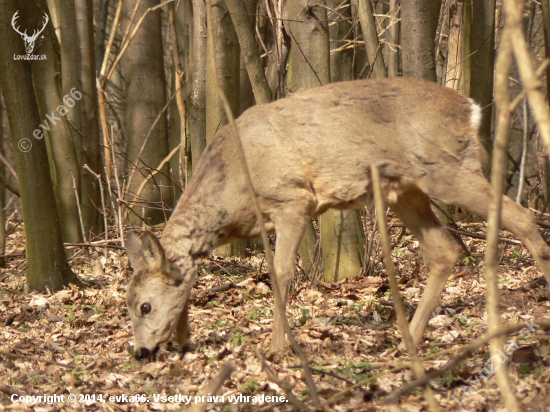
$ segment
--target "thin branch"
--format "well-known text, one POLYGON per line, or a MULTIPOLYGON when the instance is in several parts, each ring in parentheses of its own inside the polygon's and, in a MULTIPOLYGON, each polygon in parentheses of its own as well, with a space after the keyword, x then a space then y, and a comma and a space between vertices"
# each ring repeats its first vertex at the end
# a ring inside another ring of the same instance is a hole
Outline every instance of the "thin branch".
MULTIPOLYGON (((286 316, 286 310, 275 272, 273 260, 264 219, 259 204, 246 161, 238 128, 236 123, 228 101, 219 83, 217 74, 214 78, 214 86, 217 92, 219 98, 223 104, 226 115, 230 125, 231 135, 236 149, 238 161, 242 165, 242 170, 259 226, 264 247, 272 284, 276 310, 281 316, 285 332, 291 344, 292 349, 299 357, 304 368, 304 377, 308 387, 313 404, 317 407, 320 403, 319 398, 309 367, 306 355, 301 347, 297 342, 294 337, 286 316)), ((212 0, 206 0, 206 4, 207 28, 208 32, 207 39, 210 44, 210 55, 209 60, 214 73, 218 73, 214 52, 214 48, 212 43, 214 40, 212 20, 212 0)))
POLYGON ((128 47, 136 35, 138 30, 142 24, 145 18, 149 13, 158 9, 169 3, 173 2, 175 0, 167 0, 162 3, 157 5, 153 7, 148 8, 141 17, 125 44, 123 44, 121 50, 115 59, 113 64, 110 69, 106 77, 105 81, 109 81, 113 74, 118 64, 125 53, 128 47))
MULTIPOLYGON (((407 350, 412 361, 414 372, 418 379, 423 379, 426 375, 423 366, 419 358, 417 350, 410 333, 406 314, 397 283, 397 279, 396 272, 391 255, 391 249, 389 236, 387 226, 386 215, 382 212, 385 210, 380 183, 380 177, 378 168, 375 164, 371 164, 371 169, 374 197, 377 213, 379 229, 385 264, 397 318, 397 323, 407 350)), ((432 388, 428 385, 425 390, 426 397, 429 407, 432 412, 439 411, 440 409, 433 392, 432 388)))
MULTIPOLYGON (((224 382, 228 379, 235 368, 231 363, 225 363, 219 373, 196 395, 206 398, 208 396, 214 396, 219 390, 222 386, 224 382)), ((188 412, 201 412, 205 411, 207 406, 212 403, 204 401, 205 402, 197 402, 192 405, 188 410, 188 412)))

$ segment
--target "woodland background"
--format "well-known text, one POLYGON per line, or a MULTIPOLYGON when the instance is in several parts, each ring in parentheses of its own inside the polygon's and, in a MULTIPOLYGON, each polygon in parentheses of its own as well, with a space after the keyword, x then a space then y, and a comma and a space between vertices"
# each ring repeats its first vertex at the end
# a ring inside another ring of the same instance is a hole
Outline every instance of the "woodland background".
MULTIPOLYGON (((12 388, 29 385, 45 390, 65 381, 65 388, 141 389, 153 375, 168 391, 185 390, 173 383, 184 376, 195 389, 214 372, 210 359, 222 360, 227 354, 253 369, 234 379, 235 391, 270 392, 272 383, 253 377, 257 362, 248 345, 262 342, 262 322, 270 316, 261 246, 258 242, 237 242, 217 249, 202 269, 205 274, 194 301, 209 316, 238 319, 241 330, 225 322, 205 325, 194 320, 197 354, 150 371, 132 362, 124 348, 131 336, 123 296, 127 275, 122 232, 149 226, 160 233, 189 180, 204 148, 227 119, 213 85, 214 73, 207 67, 206 6, 204 0, 74 0, 0 0, 0 86, 3 98, 0 109, 0 246, 6 343, 5 352, 28 357, 2 366, 12 388), (11 25, 18 10, 16 26, 30 34, 43 26, 45 13, 49 18, 32 52, 48 59, 29 62, 12 58, 25 53, 25 43, 11 25), (60 338, 63 342, 56 350, 74 367, 67 377, 62 366, 29 358, 30 354, 46 354, 60 338), (221 298, 211 291, 228 280, 240 287, 221 298), (39 140, 32 133, 56 113, 59 118, 39 140), (78 348, 86 342, 108 355, 105 362, 89 359, 91 348, 78 348), (49 343, 29 349, 26 344, 47 332, 49 343), (74 89, 83 95, 72 107, 66 101, 74 89), (45 301, 37 301, 33 291, 47 292, 45 301), (32 148, 21 150, 21 140, 29 138, 32 148), (230 307, 252 301, 253 309, 230 307), (59 105, 68 107, 66 115, 59 116, 59 105), (33 368, 44 372, 37 377, 28 372, 33 368), (52 341, 52 324, 60 335, 52 341), (84 280, 90 288, 78 290, 84 280)), ((371 1, 357 0, 213 0, 214 52, 222 87, 236 116, 255 104, 263 104, 304 88, 350 79, 409 76, 435 81, 475 100, 484 108, 480 135, 490 157, 495 126, 494 73, 504 22, 502 1, 410 0, 371 1)), ((315 307, 292 307, 299 324, 307 326, 303 340, 320 359, 337 354, 349 343, 348 360, 360 353, 362 361, 335 367, 339 373, 360 381, 370 368, 362 364, 393 361, 396 338, 387 330, 381 336, 348 342, 354 334, 365 333, 364 321, 378 330, 395 315, 385 304, 386 283, 378 277, 383 266, 373 208, 350 212, 330 211, 310 224, 300 250, 294 296, 297 302, 317 302, 315 307), (376 297, 364 302, 353 289, 376 297), (336 306, 344 312, 330 313, 336 306)), ((524 101, 513 114, 507 156, 505 194, 533 211, 540 222, 546 219, 550 188, 550 161, 529 105, 524 101)), ((462 237, 466 253, 451 280, 465 285, 453 299, 466 301, 483 286, 481 252, 484 224, 462 210, 435 204, 441 219, 462 237)), ((548 2, 530 1, 522 5, 522 32, 529 45, 533 65, 540 66, 550 54, 548 2)), ((404 287, 413 306, 417 297, 420 267, 425 266, 413 238, 395 221, 391 234, 404 287)), ((538 279, 532 263, 518 244, 501 252, 515 286, 538 279)), ((532 355, 522 386, 545 387, 548 344, 525 350, 532 355)), ((475 333, 484 316, 478 305, 465 313, 448 303, 443 314, 452 321, 441 325, 475 333)), ((543 314, 549 297, 511 298, 508 317, 543 314)), ((365 392, 354 392, 348 408, 361 408, 386 394, 395 384, 379 380, 365 392)), ((511 100, 522 93, 523 84, 516 64, 508 72, 511 100)), ((468 373, 449 375, 439 397, 468 375, 475 376, 473 365, 468 373)), ((550 86, 548 65, 541 65, 539 90, 547 97, 550 86)), ((447 331, 434 332, 440 342, 454 342, 458 337, 447 331)), ((330 381, 321 386, 329 396, 340 386, 330 381)), ((489 399, 479 407, 499 404, 489 385, 489 399)), ((278 370, 284 380, 300 382, 300 377, 278 370)), ((544 390, 532 396, 543 396, 529 406, 543 405, 544 390)), ((421 398, 408 399, 405 405, 422 405, 421 398)))

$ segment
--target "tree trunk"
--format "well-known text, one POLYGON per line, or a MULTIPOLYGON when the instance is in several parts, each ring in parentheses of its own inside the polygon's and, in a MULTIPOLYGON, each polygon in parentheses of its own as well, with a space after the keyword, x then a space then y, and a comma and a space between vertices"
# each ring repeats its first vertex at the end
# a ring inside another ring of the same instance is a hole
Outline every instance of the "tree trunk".
POLYGON ((399 69, 399 30, 400 22, 398 21, 399 17, 399 13, 397 9, 400 3, 396 0, 390 0, 390 13, 392 17, 387 24, 391 25, 387 29, 387 41, 392 47, 387 47, 387 51, 385 54, 385 60, 387 63, 388 73, 388 77, 397 77, 399 69))
POLYGON ((225 0, 235 27, 236 32, 240 46, 242 58, 248 73, 248 77, 252 87, 257 104, 265 104, 272 100, 271 92, 265 74, 252 27, 252 23, 247 15, 254 15, 256 1, 253 2, 249 1, 247 5, 243 0, 225 0))
MULTIPOLYGON (((345 211, 330 209, 320 217, 320 232, 323 269, 323 281, 332 282, 347 278, 355 277, 361 273, 364 250, 364 233, 359 210, 345 211)), ((328 20, 339 19, 337 23, 331 25, 329 29, 331 49, 338 49, 343 41, 351 37, 351 9, 349 5, 349 0, 329 0, 327 4, 328 10, 333 10, 347 3, 348 7, 340 9, 337 14, 328 12, 328 20)), ((353 49, 345 49, 337 52, 332 52, 330 56, 330 64, 331 82, 343 81, 352 79, 352 71, 353 49)))
MULTIPOLYGON (((162 171, 149 180, 141 194, 137 192, 142 183, 168 154, 168 136, 166 115, 162 115, 152 130, 151 129, 166 103, 166 85, 160 10, 148 14, 122 59, 120 65, 126 88, 125 130, 128 137, 127 146, 127 170, 132 179, 128 189, 130 200, 147 203, 140 213, 140 207, 134 209, 144 220, 146 224, 155 224, 161 222, 169 217, 168 212, 162 209, 163 205, 172 206, 172 193, 169 188, 168 167, 164 167, 162 171)), ((125 32, 135 5, 124 1, 122 13, 121 30, 125 32)), ((143 0, 137 12, 137 16, 141 16, 148 8, 159 4, 159 0, 143 0)), ((133 224, 141 224, 140 220, 130 213, 129 218, 133 224)))
MULTIPOLYGON (((4 185, 0 183, 0 255, 3 256, 5 255, 5 242, 6 238, 5 225, 5 213, 4 209, 5 205, 5 195, 6 189, 4 185)), ((4 146, 4 135, 3 118, 4 110, 2 102, 1 93, 0 89, 0 154, 5 155, 4 146)), ((0 174, 5 177, 5 166, 3 162, 0 162, 0 174)), ((5 257, 0 257, 0 267, 3 268, 6 266, 6 261, 5 257)))
MULTIPOLYGON (((192 32, 192 8, 190 0, 185 0, 180 3, 179 7, 174 10, 174 15, 175 43, 171 32, 172 47, 177 47, 177 59, 179 64, 179 69, 173 61, 171 87, 172 93, 177 93, 177 89, 181 87, 180 93, 185 101, 188 97, 189 84, 188 80, 190 77, 188 72, 189 62, 190 35, 192 32), (182 70, 178 76, 177 70, 182 70), (179 85, 180 78, 182 82, 179 85)), ((170 131, 170 151, 179 144, 181 144, 179 155, 173 157, 170 161, 171 177, 175 183, 171 183, 174 188, 175 201, 180 198, 185 185, 185 156, 187 156, 187 129, 186 127, 187 113, 184 113, 184 119, 181 118, 178 96, 171 101, 170 106, 169 133, 170 131)), ((168 7, 172 8, 173 4, 168 7)), ((176 60, 175 54, 173 59, 176 60)))
POLYGON ((80 82, 82 86, 81 90, 83 97, 78 106, 81 116, 82 130, 87 132, 82 140, 82 153, 80 161, 80 170, 81 182, 80 195, 83 223, 86 234, 99 232, 99 215, 98 208, 101 204, 99 186, 96 178, 83 168, 85 163, 96 173, 102 174, 100 135, 99 131, 98 94, 96 82, 96 72, 93 17, 93 7, 92 0, 75 0, 76 4, 78 36, 80 40, 80 82))
POLYGON ((192 89, 189 98, 189 133, 191 146, 193 170, 194 170, 206 145, 206 59, 207 49, 206 26, 206 12, 204 0, 192 0, 193 12, 193 31, 190 61, 190 68, 192 72, 192 89))
MULTIPOLYGON (((292 44, 290 48, 287 87, 288 92, 294 92, 301 88, 308 88, 328 84, 330 80, 330 57, 329 38, 326 8, 319 6, 312 6, 308 0, 288 0, 286 5, 289 22, 287 28, 292 39, 292 44)), ((321 0, 321 4, 326 3, 321 0)))
MULTIPOLYGON (((402 40, 402 50, 403 70, 404 76, 416 77, 431 81, 437 81, 435 69, 435 48, 434 43, 441 3, 441 0, 402 0, 401 18, 402 40)), ((448 206, 441 202, 436 201, 437 207, 433 207, 434 212, 440 221, 446 226, 450 226, 454 224, 452 217, 452 209, 448 206)), ((452 240, 465 247, 461 239, 455 235, 451 235, 452 240)))
MULTIPOLYGON (((471 57, 471 79, 470 96, 482 107, 483 115, 480 128, 480 138, 489 156, 492 154, 492 148, 491 129, 493 113, 493 84, 494 80, 493 75, 495 36, 494 32, 495 28, 495 0, 477 0, 473 2, 473 14, 471 44, 471 50, 476 53, 471 57)), ((488 164, 492 163, 489 159, 488 164)))
MULTIPOLYGON (((0 87, 4 96, 8 115, 13 144, 15 155, 26 234, 27 280, 32 289, 43 291, 47 288, 51 291, 57 291, 70 282, 80 283, 67 264, 49 171, 46 147, 44 139, 36 139, 34 130, 41 123, 36 102, 31 73, 31 63, 24 60, 14 60, 13 56, 25 54, 24 44, 20 37, 11 27, 10 23, 13 15, 22 6, 14 0, 0 0, 0 36, 3 40, 0 44, 0 87)), ((43 22, 41 13, 37 13, 35 24, 43 22)))
POLYGON ((379 48, 380 44, 376 28, 376 22, 371 1, 369 0, 358 0, 358 13, 360 21, 368 59, 372 70, 373 77, 378 78, 382 78, 387 77, 387 73, 383 58, 382 52, 379 48))
MULTIPOLYGON (((286 28, 292 40, 289 55, 287 82, 287 88, 288 92, 294 92, 302 88, 316 87, 330 82, 330 48, 326 8, 320 6, 310 7, 308 0, 290 0, 286 3, 288 22, 286 28)), ((300 246, 300 254, 306 275, 315 266, 314 259, 316 240, 314 228, 311 223, 306 226, 304 238, 300 246)))
MULTIPOLYGON (((59 20, 59 29, 58 34, 61 47, 61 96, 70 95, 70 91, 74 88, 82 93, 82 86, 80 80, 81 69, 80 42, 77 29, 75 2, 65 2, 61 0, 54 0, 55 13, 59 20)), ((69 128, 76 155, 75 161, 69 156, 69 164, 66 160, 57 164, 57 177, 60 187, 72 186, 72 177, 69 171, 69 165, 74 176, 78 194, 80 197, 81 181, 81 175, 79 166, 83 160, 83 151, 82 147, 84 130, 81 120, 81 111, 76 107, 67 112, 66 118, 69 124, 69 128), (62 184, 61 180, 70 180, 62 184)), ((59 211, 63 235, 66 242, 77 242, 82 238, 78 215, 70 211, 76 207, 75 194, 67 198, 68 192, 58 193, 57 200, 61 207, 59 211), (75 204, 71 206, 70 202, 75 204)))
MULTIPOLYGON (((239 41, 231 17, 224 0, 214 0, 212 4, 212 21, 214 25, 214 52, 218 74, 211 71, 212 66, 208 65, 206 75, 206 139, 208 145, 219 129, 228 122, 222 102, 219 98, 215 86, 214 76, 219 76, 219 83, 227 99, 235 117, 239 116, 240 97, 239 93, 240 79, 240 58, 239 41)), ((213 253, 224 257, 233 256, 246 257, 245 241, 240 240, 217 248, 213 253)))
POLYGON ((403 76, 408 77, 417 77, 432 81, 436 81, 435 65, 435 46, 434 42, 438 19, 440 10, 441 0, 402 0, 401 5, 401 32, 403 76))
POLYGON ((213 73, 207 65, 206 78, 206 140, 208 145, 215 134, 221 127, 227 123, 227 119, 221 101, 218 97, 214 84, 214 76, 219 75, 219 79, 220 85, 229 102, 232 111, 236 118, 239 114, 239 109, 240 101, 239 92, 240 56, 238 39, 229 13, 224 0, 214 0, 212 4, 212 19, 214 26, 214 54, 216 57, 216 63, 219 73, 213 73))
MULTIPOLYGON (((36 97, 45 129, 40 128, 46 137, 49 148, 50 167, 54 186, 57 209, 60 219, 62 235, 65 242, 79 242, 82 238, 76 198, 71 175, 68 168, 70 164, 78 186, 78 160, 72 132, 68 120, 68 116, 71 111, 76 111, 81 102, 73 100, 74 104, 72 108, 65 104, 59 88, 58 77, 60 69, 60 63, 57 59, 60 49, 53 28, 53 24, 48 24, 44 30, 45 40, 42 46, 42 52, 46 54, 48 60, 37 60, 31 65, 36 97), (68 111, 67 116, 60 116, 57 108, 64 105, 68 111), (47 115, 55 120, 48 120, 47 115)), ((46 2, 37 3, 49 14, 46 2)), ((67 92, 70 99, 70 88, 67 92)))

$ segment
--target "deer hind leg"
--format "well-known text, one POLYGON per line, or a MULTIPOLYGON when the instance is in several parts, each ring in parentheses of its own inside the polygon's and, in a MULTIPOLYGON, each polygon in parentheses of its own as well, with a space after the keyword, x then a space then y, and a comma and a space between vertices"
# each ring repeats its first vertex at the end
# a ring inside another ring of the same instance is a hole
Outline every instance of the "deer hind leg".
POLYGON ((280 215, 272 217, 275 224, 276 240, 274 262, 276 277, 285 310, 281 314, 275 305, 270 352, 278 352, 284 350, 285 346, 285 335, 283 323, 283 317, 286 316, 286 303, 289 283, 293 277, 295 269, 295 261, 299 245, 302 238, 309 215, 303 211, 307 209, 296 205, 285 205, 285 210, 281 211, 280 215))
MULTIPOLYGON (((501 219, 502 226, 516 235, 524 244, 529 250, 536 261, 549 284, 550 284, 550 249, 539 233, 537 226, 532 215, 527 209, 516 203, 506 196, 503 196, 501 219)), ((486 219, 488 212, 488 207, 490 199, 490 186, 486 179, 481 176, 473 175, 468 177, 462 176, 456 186, 456 190, 451 193, 444 194, 440 196, 433 195, 446 203, 455 204, 462 206, 472 212, 486 219)))
POLYGON ((390 206, 393 211, 418 240, 429 260, 430 266, 430 271, 426 286, 410 326, 411 335, 415 344, 419 344, 422 340, 425 329, 431 316, 437 305, 447 279, 459 255, 459 248, 454 242, 450 240, 447 231, 434 214, 429 203, 429 196, 418 190, 403 193, 396 203, 390 206))

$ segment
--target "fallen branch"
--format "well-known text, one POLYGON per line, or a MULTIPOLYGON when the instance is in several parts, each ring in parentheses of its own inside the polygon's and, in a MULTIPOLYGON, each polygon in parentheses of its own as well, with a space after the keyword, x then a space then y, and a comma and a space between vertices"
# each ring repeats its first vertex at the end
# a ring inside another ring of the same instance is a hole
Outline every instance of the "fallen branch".
MULTIPOLYGON (((461 362, 467 358, 470 354, 489 342, 492 339, 514 333, 526 327, 525 323, 505 326, 494 332, 486 335, 474 341, 462 348, 462 352, 439 369, 431 372, 421 379, 418 379, 399 388, 389 394, 385 401, 387 403, 393 402, 402 396, 418 387, 423 386, 431 380, 441 376, 458 365, 461 362)), ((550 328, 550 321, 546 320, 535 320, 531 323, 547 328, 550 328)))
POLYGON ((273 382, 283 389, 289 402, 298 410, 303 411, 310 411, 310 409, 299 399, 296 396, 292 391, 292 386, 288 383, 281 380, 274 371, 270 368, 265 359, 256 348, 255 352, 262 365, 263 370, 265 371, 271 381, 273 382))
MULTIPOLYGON (((205 397, 210 396, 214 396, 220 389, 225 381, 228 379, 235 368, 231 363, 225 363, 219 373, 196 395, 205 397)), ((207 406, 208 406, 209 402, 205 401, 196 403, 188 409, 188 412, 201 412, 205 411, 207 406)))
POLYGON ((6 357, 19 359, 23 359, 31 361, 42 362, 55 365, 58 366, 68 369, 72 370, 76 368, 76 365, 71 363, 69 364, 65 364, 37 357, 26 355, 15 354, 7 352, 1 351, 0 352, 0 356, 4 356, 6 357))

